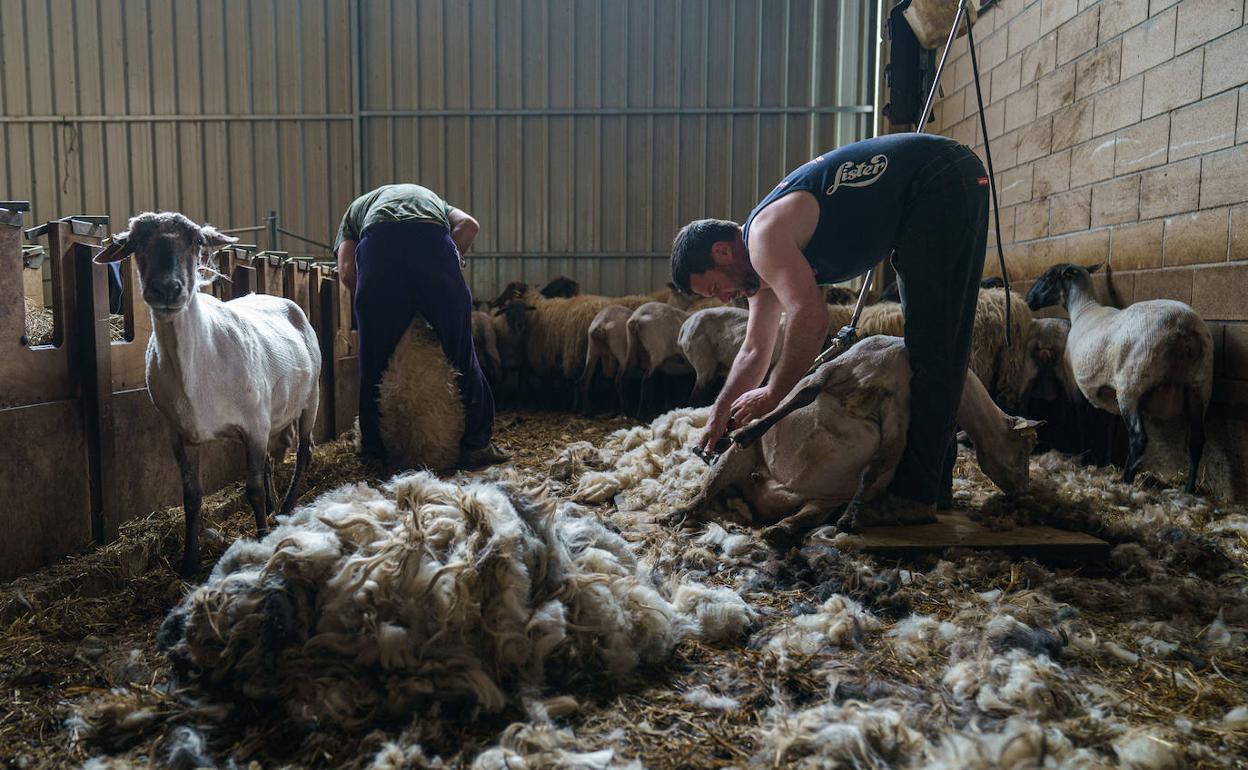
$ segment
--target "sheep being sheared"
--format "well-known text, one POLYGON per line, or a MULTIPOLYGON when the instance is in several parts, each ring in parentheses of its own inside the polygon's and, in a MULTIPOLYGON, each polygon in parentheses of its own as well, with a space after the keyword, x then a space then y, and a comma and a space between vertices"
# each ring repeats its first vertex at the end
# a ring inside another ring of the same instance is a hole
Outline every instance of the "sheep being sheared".
POLYGON ((200 272, 213 250, 236 240, 207 225, 201 227, 177 212, 146 212, 130 219, 128 231, 114 235, 111 245, 93 259, 100 264, 116 262, 133 253, 137 261, 141 294, 151 313, 153 330, 146 352, 146 382, 152 401, 174 434, 173 450, 182 478, 186 531, 180 574, 190 576, 199 568, 198 527, 202 497, 199 479, 199 445, 220 437, 243 441, 247 462, 246 490, 260 536, 267 531, 266 517, 276 509, 271 480, 272 455, 284 456, 297 430, 298 442, 296 466, 279 513, 288 514, 295 502, 299 483, 312 457, 312 429, 318 408, 321 353, 315 332, 300 306, 283 298, 254 293, 225 303, 198 288, 205 283, 200 272))
POLYGON ((1099 268, 1064 263, 1053 266, 1030 287, 1026 301, 1032 310, 1062 304, 1072 318, 1066 351, 1076 383, 1089 402, 1100 409, 1121 415, 1129 433, 1129 449, 1122 480, 1131 485, 1142 461, 1147 442, 1144 416, 1164 421, 1181 412, 1188 424, 1189 471, 1185 492, 1194 493, 1204 444, 1204 419, 1212 388, 1213 356, 1212 336, 1203 319, 1187 304, 1172 300, 1152 300, 1135 303, 1122 310, 1100 304, 1094 295, 1089 274, 1099 268))
MULTIPOLYGON (((902 522, 859 520, 857 504, 882 492, 890 482, 903 452, 908 426, 911 370, 902 338, 879 336, 868 338, 805 378, 772 413, 733 433, 733 445, 717 460, 702 491, 674 519, 699 522, 710 514, 712 502, 731 488, 738 488, 752 507, 755 522, 769 525, 764 537, 779 545, 826 520, 835 508, 849 504, 836 526, 847 531, 860 526, 902 522)), ((974 441, 980 466, 995 483, 1008 493, 1021 492, 1028 485, 1028 459, 1035 442, 1035 422, 1015 419, 998 410, 974 372, 968 372, 957 419, 974 441)))

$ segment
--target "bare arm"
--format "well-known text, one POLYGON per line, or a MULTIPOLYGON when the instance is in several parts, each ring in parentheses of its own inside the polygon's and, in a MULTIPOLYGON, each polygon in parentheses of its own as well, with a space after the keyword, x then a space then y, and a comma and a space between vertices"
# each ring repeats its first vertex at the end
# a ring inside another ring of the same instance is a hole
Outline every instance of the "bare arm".
POLYGON ((700 442, 703 449, 710 451, 726 429, 732 404, 741 394, 758 387, 767 373, 777 337, 781 308, 773 292, 769 289, 763 289, 750 299, 750 311, 744 341, 735 358, 725 383, 714 403, 700 442))
POLYGON ((451 225, 451 237, 461 255, 466 254, 480 229, 479 223, 472 217, 460 209, 449 207, 449 218, 451 225))
POLYGON ((354 258, 357 242, 352 240, 343 240, 339 246, 337 254, 337 262, 339 279, 348 290, 352 296, 354 296, 356 277, 354 258))

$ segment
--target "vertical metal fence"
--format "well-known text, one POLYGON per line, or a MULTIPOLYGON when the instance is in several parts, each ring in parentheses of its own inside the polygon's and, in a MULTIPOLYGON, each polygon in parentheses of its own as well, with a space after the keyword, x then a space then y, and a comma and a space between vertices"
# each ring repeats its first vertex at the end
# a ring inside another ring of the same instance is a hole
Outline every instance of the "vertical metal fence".
MULTIPOLYGON (((0 198, 32 200, 34 222, 75 213, 108 213, 117 229, 134 212, 163 207, 229 228, 256 225, 276 210, 284 229, 330 242, 343 208, 361 190, 390 181, 416 181, 437 190, 484 223, 469 263, 473 291, 487 295, 509 280, 571 275, 590 291, 629 293, 663 284, 670 238, 685 221, 704 216, 743 218, 760 195, 791 167, 826 148, 871 135, 879 10, 869 0, 0 0, 0 198)), ((308 246, 288 239, 278 245, 300 253, 308 246)))

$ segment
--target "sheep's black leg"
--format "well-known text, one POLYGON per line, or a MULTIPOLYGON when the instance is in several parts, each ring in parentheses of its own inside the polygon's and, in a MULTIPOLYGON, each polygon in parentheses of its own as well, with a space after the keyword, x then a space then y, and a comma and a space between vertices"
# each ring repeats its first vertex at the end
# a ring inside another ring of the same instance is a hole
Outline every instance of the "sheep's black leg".
POLYGON ((1184 390, 1184 410, 1189 424, 1189 473, 1185 491, 1190 494, 1195 493, 1199 468, 1202 457, 1205 440, 1204 421, 1205 405, 1201 396, 1194 388, 1189 387, 1184 390))
POLYGON ((199 453, 197 447, 191 446, 188 453, 188 447, 178 435, 173 438, 173 452, 180 471, 183 488, 185 529, 184 551, 178 571, 181 576, 190 577, 198 571, 200 563, 198 540, 199 523, 202 501, 202 492, 199 481, 199 453))
POLYGON ((636 416, 639 420, 644 419, 646 412, 647 397, 652 386, 651 378, 649 374, 643 374, 641 381, 637 412, 636 416))
POLYGON ((1138 409, 1132 410, 1123 409, 1122 416, 1127 428, 1129 440, 1129 449, 1122 480, 1126 484, 1133 483, 1144 455, 1147 443, 1147 437, 1141 413, 1138 409))
POLYGON ((857 517, 867 489, 875 480, 877 476, 872 465, 867 465, 860 476, 859 484, 853 496, 835 525, 839 531, 850 533, 857 532, 861 528, 857 517))
POLYGON ((807 502, 797 512, 766 528, 762 532, 763 539, 776 550, 783 550, 798 543, 805 534, 826 522, 831 514, 827 506, 811 502, 807 502))
POLYGON ((267 532, 267 521, 265 503, 265 485, 264 480, 267 457, 267 446, 257 444, 253 441, 248 441, 246 448, 247 458, 246 495, 254 513, 257 529, 257 538, 262 538, 267 532))
POLYGON ((288 515, 293 508, 297 499, 299 484, 310 463, 312 452, 312 439, 311 434, 315 417, 315 413, 313 409, 311 413, 305 412, 301 417, 299 423, 299 440, 295 466, 292 477, 280 510, 280 515, 288 515))
POLYGON ((627 414, 627 404, 626 381, 621 367, 614 379, 614 385, 617 403, 617 412, 621 415, 627 414))

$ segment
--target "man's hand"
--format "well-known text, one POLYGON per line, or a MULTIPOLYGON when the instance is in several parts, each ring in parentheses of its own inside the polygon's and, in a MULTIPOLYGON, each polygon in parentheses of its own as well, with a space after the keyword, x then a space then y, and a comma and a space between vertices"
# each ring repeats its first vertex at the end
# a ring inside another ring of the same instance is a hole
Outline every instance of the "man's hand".
POLYGON ((697 445, 703 453, 712 454, 718 441, 722 438, 727 428, 729 420, 729 412, 718 413, 713 408, 697 445))
POLYGON ((763 417, 775 409, 781 399, 774 395, 768 387, 760 387, 746 392, 737 398, 733 403, 730 410, 730 416, 733 423, 739 426, 743 426, 756 419, 763 417))

